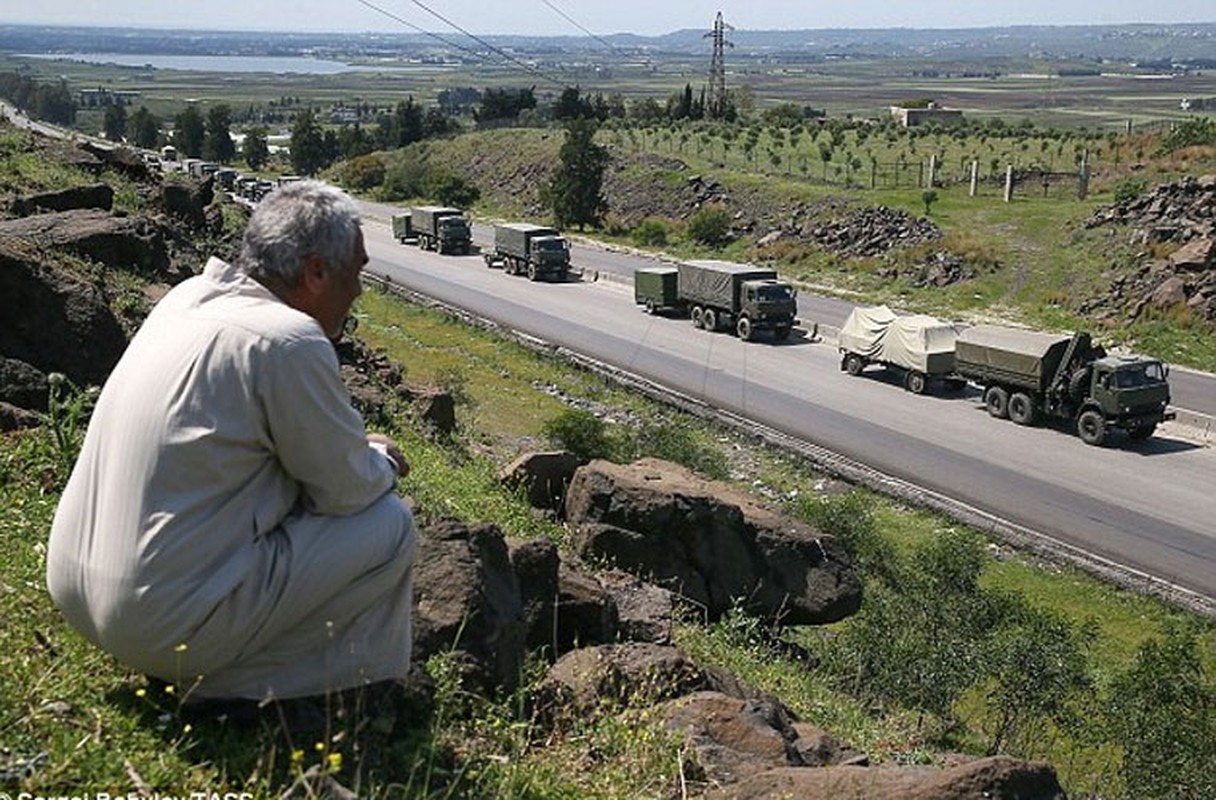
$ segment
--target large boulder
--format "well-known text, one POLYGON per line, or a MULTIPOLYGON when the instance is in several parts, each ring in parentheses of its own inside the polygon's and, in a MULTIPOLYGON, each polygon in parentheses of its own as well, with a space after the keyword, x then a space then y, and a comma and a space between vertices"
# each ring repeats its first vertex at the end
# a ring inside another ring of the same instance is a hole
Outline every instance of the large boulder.
POLYGON ((112 269, 132 270, 159 275, 167 273, 171 265, 168 250, 161 231, 148 218, 117 216, 97 209, 82 209, 34 215, 17 219, 0 221, 0 235, 24 239, 41 247, 63 249, 99 262, 112 269))
POLYGON ((537 697, 541 710, 546 716, 561 720, 564 714, 578 716, 622 708, 629 705, 646 706, 685 695, 708 687, 707 676, 682 651, 674 647, 639 643, 578 648, 564 655, 550 669, 538 690, 537 697))
POLYGON ((564 451, 532 452, 522 454, 500 471, 499 480, 509 487, 522 489, 526 494, 531 505, 535 508, 556 510, 561 508, 567 487, 573 478, 574 473, 583 462, 577 455, 564 451))
POLYGON ((557 655, 579 647, 611 643, 616 640, 618 629, 618 610, 611 594, 607 592, 597 577, 576 561, 562 559, 558 572, 558 594, 553 634, 557 655))
POLYGON ((13 201, 13 212, 19 216, 24 216, 40 211, 64 211, 76 209, 98 209, 106 211, 112 210, 114 193, 112 188, 106 184, 100 184, 72 187, 60 190, 44 192, 19 198, 13 201))
POLYGON ((495 526, 486 524, 472 525, 457 520, 444 520, 421 530, 418 557, 413 576, 416 600, 413 659, 422 661, 434 654, 457 650, 468 656, 474 679, 491 692, 499 688, 510 690, 517 685, 525 651, 527 629, 525 625, 519 584, 511 563, 505 538, 495 526))
POLYGON ((4 372, 13 376, 6 399, 15 404, 35 403, 34 408, 44 408, 45 396, 36 397, 42 384, 32 370, 42 373, 61 372, 79 386, 102 383, 126 347, 126 335, 99 290, 42 255, 33 244, 0 233, 0 320, 0 355, 25 366, 14 364, 4 372))
POLYGON ((843 798, 881 798, 885 800, 1064 800, 1065 796, 1054 770, 1049 764, 1025 762, 1000 755, 965 763, 945 769, 886 765, 876 767, 834 766, 819 768, 782 767, 748 775, 736 782, 714 788, 702 795, 707 800, 768 800, 775 797, 795 797, 801 800, 839 800, 843 798))
POLYGON ((556 545, 552 541, 542 538, 524 540, 508 537, 507 542, 509 557, 520 587, 522 610, 527 633, 526 642, 529 649, 549 648, 550 655, 557 655, 555 621, 555 610, 559 592, 558 579, 560 560, 556 545))
POLYGON ((711 620, 719 617, 738 602, 754 612, 790 624, 817 624, 839 620, 855 612, 860 606, 861 586, 843 546, 832 537, 759 504, 728 484, 704 480, 677 464, 645 458, 628 466, 597 459, 579 469, 567 490, 566 518, 576 532, 572 544, 580 556, 589 561, 605 561, 660 584, 704 607, 711 620))

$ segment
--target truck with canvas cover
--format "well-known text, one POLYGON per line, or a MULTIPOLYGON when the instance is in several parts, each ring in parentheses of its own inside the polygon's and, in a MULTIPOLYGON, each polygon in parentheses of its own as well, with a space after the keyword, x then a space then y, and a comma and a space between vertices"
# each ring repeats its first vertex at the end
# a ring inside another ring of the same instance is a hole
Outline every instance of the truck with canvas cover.
POLYGON ((856 307, 849 315, 839 333, 838 347, 842 356, 841 368, 856 377, 867 365, 878 364, 902 374, 904 386, 911 392, 922 394, 933 380, 959 389, 964 383, 955 374, 955 343, 959 330, 953 323, 925 315, 898 316, 885 305, 873 307, 856 307))
POLYGON ((1167 366, 1159 360, 1137 355, 1107 355, 1104 349, 1093 345, 1088 333, 1054 334, 987 325, 972 327, 960 333, 956 342, 956 373, 983 388, 984 403, 991 416, 1010 419, 1021 425, 1033 425, 1040 416, 1069 420, 1085 443, 1100 446, 1111 429, 1125 430, 1134 441, 1151 437, 1158 424, 1176 416, 1167 409, 1170 399, 1167 366))
POLYGON ((677 268, 678 300, 688 311, 694 326, 710 331, 729 329, 745 341, 752 339, 756 331, 770 330, 777 341, 787 339, 796 320, 796 292, 790 285, 779 280, 775 271, 731 262, 704 260, 681 262, 677 268))
POLYGON ((411 209, 411 225, 418 239, 419 248, 430 250, 435 250, 442 254, 452 253, 469 254, 471 247, 471 232, 469 222, 460 209, 440 206, 424 206, 411 209))
POLYGON ((654 314, 664 310, 680 308, 678 293, 678 270, 674 267, 646 267, 636 269, 634 273, 634 285, 635 303, 644 307, 647 313, 654 314))
POLYGON ((527 223, 495 224, 493 252, 484 256, 488 267, 501 263, 506 273, 515 275, 526 274, 532 281, 547 278, 563 281, 567 278, 570 265, 570 252, 568 243, 555 228, 527 223))
POLYGON ((391 215, 391 224, 393 237, 399 242, 403 244, 411 240, 416 240, 417 236, 413 229, 411 212, 407 212, 391 215))

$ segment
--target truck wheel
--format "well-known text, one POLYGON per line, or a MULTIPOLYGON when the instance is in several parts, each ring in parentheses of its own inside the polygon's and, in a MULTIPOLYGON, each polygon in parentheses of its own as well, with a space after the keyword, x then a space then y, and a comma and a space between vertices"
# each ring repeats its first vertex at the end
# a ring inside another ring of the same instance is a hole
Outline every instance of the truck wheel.
POLYGON ((718 330, 718 321, 716 312, 712 309, 705 309, 703 313, 702 320, 704 329, 711 332, 714 332, 718 330))
POLYGON ((1010 396, 1008 403, 1008 413, 1011 420, 1018 425, 1029 426, 1035 423, 1038 410, 1030 396, 1022 392, 1016 392, 1010 396))
POLYGON ((736 333, 739 339, 746 341, 750 341, 752 337, 752 329, 750 321, 747 317, 740 317, 737 322, 736 327, 736 333))
POLYGON ((699 306, 694 306, 691 310, 691 314, 690 314, 692 322, 695 328, 703 328, 703 309, 699 306))
POLYGON ((916 370, 912 370, 907 373, 905 380, 906 389, 914 394, 924 394, 927 384, 926 376, 922 373, 916 370))
POLYGON ((1135 428, 1129 431, 1129 436, 1132 440, 1141 441, 1147 439, 1153 435, 1157 427, 1156 423, 1151 423, 1135 428))
POLYGON ((1083 412, 1078 419, 1077 424, 1078 435, 1087 444, 1095 446, 1101 445, 1105 439, 1106 429, 1105 419, 1099 412, 1091 409, 1083 412))
POLYGON ((791 331, 791 326, 783 325, 781 326, 777 326, 774 330, 774 337, 776 341, 784 341, 789 338, 791 331))
POLYGON ((527 274, 530 281, 537 281, 539 278, 539 272, 537 266, 533 263, 529 263, 527 267, 527 274))
POLYGON ((847 373, 852 376, 859 376, 863 370, 865 365, 862 357, 854 353, 850 353, 845 356, 844 364, 844 368, 847 373))
POLYGON ((656 312, 656 308, 655 303, 653 299, 647 299, 645 302, 645 310, 647 314, 654 315, 656 312))
POLYGON ((1008 417, 1008 408, 1009 396, 1007 391, 1003 388, 999 386, 991 386, 985 391, 984 398, 984 402, 989 414, 993 417, 1002 419, 1008 417))

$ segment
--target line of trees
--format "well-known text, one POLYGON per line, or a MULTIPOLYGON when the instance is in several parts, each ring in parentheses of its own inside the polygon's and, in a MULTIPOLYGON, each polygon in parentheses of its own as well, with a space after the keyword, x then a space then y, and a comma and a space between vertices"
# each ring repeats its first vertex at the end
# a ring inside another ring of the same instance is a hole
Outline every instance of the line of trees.
POLYGON ((65 80, 48 83, 39 82, 27 75, 12 72, 0 74, 0 96, 10 101, 18 109, 32 117, 56 124, 69 125, 75 121, 77 105, 65 80))

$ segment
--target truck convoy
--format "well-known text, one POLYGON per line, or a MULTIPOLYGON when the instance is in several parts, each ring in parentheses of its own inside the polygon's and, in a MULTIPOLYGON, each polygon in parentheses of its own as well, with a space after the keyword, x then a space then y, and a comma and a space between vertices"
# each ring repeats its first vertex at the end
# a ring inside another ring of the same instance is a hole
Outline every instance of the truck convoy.
POLYGON ((906 388, 921 394, 933 378, 957 387, 969 382, 980 388, 987 413, 996 418, 1008 418, 1020 425, 1033 425, 1043 417, 1069 421, 1086 444, 1101 445, 1110 430, 1125 430, 1132 440, 1148 439, 1160 423, 1176 416, 1167 409, 1170 399, 1167 366, 1158 360, 1138 355, 1109 355, 1085 333, 1053 334, 985 324, 963 329, 930 317, 898 317, 884 306, 855 309, 842 328, 838 342, 842 356, 841 369, 857 376, 867 364, 876 363, 904 372, 906 388))
POLYGON ((471 249, 471 234, 469 222, 460 209, 440 206, 423 206, 413 208, 410 213, 412 228, 417 237, 419 247, 428 250, 437 250, 440 254, 457 253, 467 255, 471 249))
POLYGON ((796 310, 795 291, 790 285, 779 280, 775 271, 753 266, 713 260, 680 262, 675 269, 675 302, 671 300, 671 274, 644 269, 635 272, 635 301, 652 313, 662 308, 674 308, 689 315, 694 326, 711 332, 724 329, 733 331, 741 340, 750 341, 757 331, 770 330, 777 341, 787 339, 795 322, 796 310))
POLYGON ((501 263, 506 273, 516 275, 525 274, 533 281, 546 278, 562 281, 566 280, 570 266, 570 250, 567 242, 555 228, 527 223, 495 224, 493 252, 484 255, 488 268, 501 263))
POLYGON ((842 357, 841 367, 851 375, 858 376, 867 365, 878 364, 902 375, 904 387, 916 394, 924 393, 932 381, 942 382, 953 388, 961 387, 963 382, 955 373, 955 343, 959 330, 955 324, 927 315, 897 316, 886 305, 874 307, 857 307, 850 314, 839 333, 838 344, 842 357))

